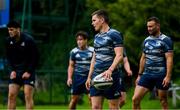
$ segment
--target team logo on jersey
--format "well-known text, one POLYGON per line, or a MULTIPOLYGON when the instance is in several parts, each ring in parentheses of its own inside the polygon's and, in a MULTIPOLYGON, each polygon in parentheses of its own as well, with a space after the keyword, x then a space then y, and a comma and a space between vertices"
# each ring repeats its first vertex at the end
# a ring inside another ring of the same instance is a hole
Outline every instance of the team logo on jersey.
POLYGON ((156 46, 161 46, 161 41, 157 41, 156 44, 156 46))
POLYGON ((76 54, 76 57, 79 58, 80 56, 80 54, 76 54))
POLYGON ((12 46, 13 42, 13 41, 11 41, 10 43, 12 46))
POLYGON ((21 46, 25 46, 25 43, 23 42, 22 41, 21 46))
POLYGON ((145 48, 146 47, 149 49, 153 49, 153 47, 150 43, 149 45, 149 42, 146 42, 145 44, 145 48))
POLYGON ((34 81, 31 81, 30 84, 34 84, 34 81))

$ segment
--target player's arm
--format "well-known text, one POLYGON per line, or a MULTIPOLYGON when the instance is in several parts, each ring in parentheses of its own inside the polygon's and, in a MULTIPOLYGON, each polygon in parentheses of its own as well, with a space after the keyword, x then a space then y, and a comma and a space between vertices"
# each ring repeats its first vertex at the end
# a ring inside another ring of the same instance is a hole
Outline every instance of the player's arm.
POLYGON ((92 79, 91 78, 92 74, 94 70, 95 60, 95 53, 94 51, 93 56, 91 60, 90 68, 88 76, 88 78, 92 79))
POLYGON ((109 68, 108 70, 112 71, 113 72, 116 68, 119 63, 123 61, 123 47, 115 47, 114 49, 115 53, 115 57, 112 64, 109 68))
POLYGON ((141 75, 143 74, 145 63, 145 54, 143 52, 140 59, 139 69, 138 76, 135 83, 137 84, 139 80, 141 75))
POLYGON ((7 61, 8 67, 11 71, 15 71, 15 68, 13 62, 11 60, 12 55, 13 56, 10 51, 9 46, 10 42, 9 44, 9 41, 7 37, 5 44, 5 49, 6 51, 5 52, 7 61))
POLYGON ((26 44, 27 47, 26 47, 28 50, 28 54, 26 58, 27 61, 26 66, 28 66, 24 69, 26 69, 22 76, 23 79, 28 79, 32 73, 34 73, 35 70, 38 65, 39 55, 37 46, 34 39, 28 39, 24 42, 28 42, 26 44))
POLYGON ((127 56, 125 57, 123 57, 124 68, 128 76, 132 76, 132 72, 130 66, 127 56))
POLYGON ((28 39, 26 40, 27 44, 26 42, 27 46, 26 44, 27 47, 26 47, 28 50, 28 54, 26 58, 27 62, 28 61, 26 65, 27 65, 26 71, 27 73, 25 74, 32 74, 38 65, 39 55, 37 44, 36 44, 34 39, 28 39))
POLYGON ((68 71, 68 75, 67 84, 69 87, 72 83, 72 77, 73 75, 75 62, 74 61, 70 59, 69 62, 68 71))
POLYGON ((88 76, 86 83, 86 87, 89 91, 90 86, 91 78, 92 75, 94 70, 95 60, 95 53, 94 51, 91 61, 90 68, 88 76))
POLYGON ((140 77, 143 73, 145 64, 145 54, 143 52, 140 59, 139 70, 138 74, 140 77))
POLYGON ((115 53, 115 57, 112 64, 111 65, 108 69, 108 71, 107 69, 104 73, 103 71, 104 76, 106 79, 110 79, 113 71, 117 68, 117 64, 118 66, 121 61, 122 63, 123 57, 123 47, 115 47, 114 49, 115 53))
POLYGON ((163 85, 166 86, 168 86, 170 82, 172 73, 173 63, 173 52, 167 52, 166 54, 165 52, 166 62, 166 68, 167 66, 166 76, 163 81, 163 85))
POLYGON ((16 70, 14 66, 13 62, 11 62, 11 56, 12 58, 13 54, 12 55, 9 49, 9 43, 8 39, 6 39, 5 46, 6 51, 6 55, 8 67, 11 72, 10 75, 10 79, 12 79, 16 78, 16 71, 14 70, 16 70))

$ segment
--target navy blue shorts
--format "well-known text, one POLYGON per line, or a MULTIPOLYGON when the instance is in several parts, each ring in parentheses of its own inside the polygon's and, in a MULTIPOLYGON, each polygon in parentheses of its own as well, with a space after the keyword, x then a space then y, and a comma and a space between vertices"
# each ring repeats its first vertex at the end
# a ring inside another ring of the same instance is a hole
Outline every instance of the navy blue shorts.
MULTIPOLYGON (((15 83, 21 86, 26 84, 30 85, 34 87, 35 81, 35 72, 31 73, 30 77, 27 79, 22 79, 22 76, 25 71, 23 70, 17 70, 16 73, 16 78, 14 79, 9 79, 9 84, 15 83)), ((11 74, 11 72, 10 70, 9 75, 11 74)), ((10 77, 11 76, 9 76, 9 77, 10 77)))
POLYGON ((165 75, 163 74, 152 74, 145 72, 140 78, 139 82, 138 83, 139 86, 142 86, 149 89, 150 90, 152 90, 155 86, 157 89, 164 90, 168 90, 169 86, 167 87, 163 87, 162 83, 164 78, 165 78, 165 75))
MULTIPOLYGON (((93 86, 90 87, 90 94, 91 98, 93 96, 102 96, 108 99, 116 99, 120 97, 121 96, 120 89, 120 76, 119 71, 114 71, 112 75, 113 80, 113 84, 110 88, 103 90, 99 90, 97 89, 93 86)), ((92 74, 92 79, 97 75, 99 74, 95 72, 92 74)))
POLYGON ((89 92, 86 88, 85 83, 87 79, 87 76, 85 76, 74 74, 73 79, 73 81, 71 89, 71 94, 75 95, 79 95, 84 93, 88 94, 89 92))
POLYGON ((126 92, 125 84, 124 77, 120 77, 119 82, 120 80, 120 91, 122 92, 126 92))

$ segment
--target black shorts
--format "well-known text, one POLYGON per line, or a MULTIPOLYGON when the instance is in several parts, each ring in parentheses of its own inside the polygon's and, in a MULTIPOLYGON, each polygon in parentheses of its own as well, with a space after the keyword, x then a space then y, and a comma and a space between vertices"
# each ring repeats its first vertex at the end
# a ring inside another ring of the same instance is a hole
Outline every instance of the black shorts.
MULTIPOLYGON (((27 79, 22 79, 22 76, 25 71, 23 70, 17 70, 16 73, 16 78, 14 79, 9 79, 9 84, 13 84, 13 83, 17 84, 21 86, 26 84, 30 85, 34 87, 35 81, 35 72, 32 72, 29 78, 27 79)), ((9 76, 10 78, 11 71, 9 72, 9 76)))

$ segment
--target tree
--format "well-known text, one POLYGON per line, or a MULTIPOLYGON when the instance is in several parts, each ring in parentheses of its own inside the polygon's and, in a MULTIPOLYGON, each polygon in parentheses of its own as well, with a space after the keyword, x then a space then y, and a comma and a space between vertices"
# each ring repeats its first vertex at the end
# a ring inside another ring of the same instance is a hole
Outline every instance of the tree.
MULTIPOLYGON (((87 0, 87 10, 85 14, 84 20, 90 19, 91 20, 90 16, 92 12, 98 9, 106 9, 109 13, 112 26, 112 27, 117 29, 123 33, 124 34, 124 38, 125 46, 127 49, 127 53, 130 59, 131 64, 135 71, 137 72, 136 70, 138 66, 139 62, 139 58, 141 54, 141 46, 142 42, 145 38, 147 36, 146 27, 146 20, 151 16, 156 16, 160 19, 161 23, 161 31, 167 35, 171 37, 174 42, 175 61, 174 72, 175 74, 179 72, 180 63, 178 62, 179 60, 178 55, 179 57, 180 51, 178 49, 180 45, 179 40, 180 42, 180 36, 179 38, 180 30, 180 20, 179 22, 180 16, 180 12, 177 11, 180 10, 179 4, 180 6, 180 1, 178 0, 126 0, 87 0)), ((85 23, 87 23, 91 24, 89 20, 85 23)))

